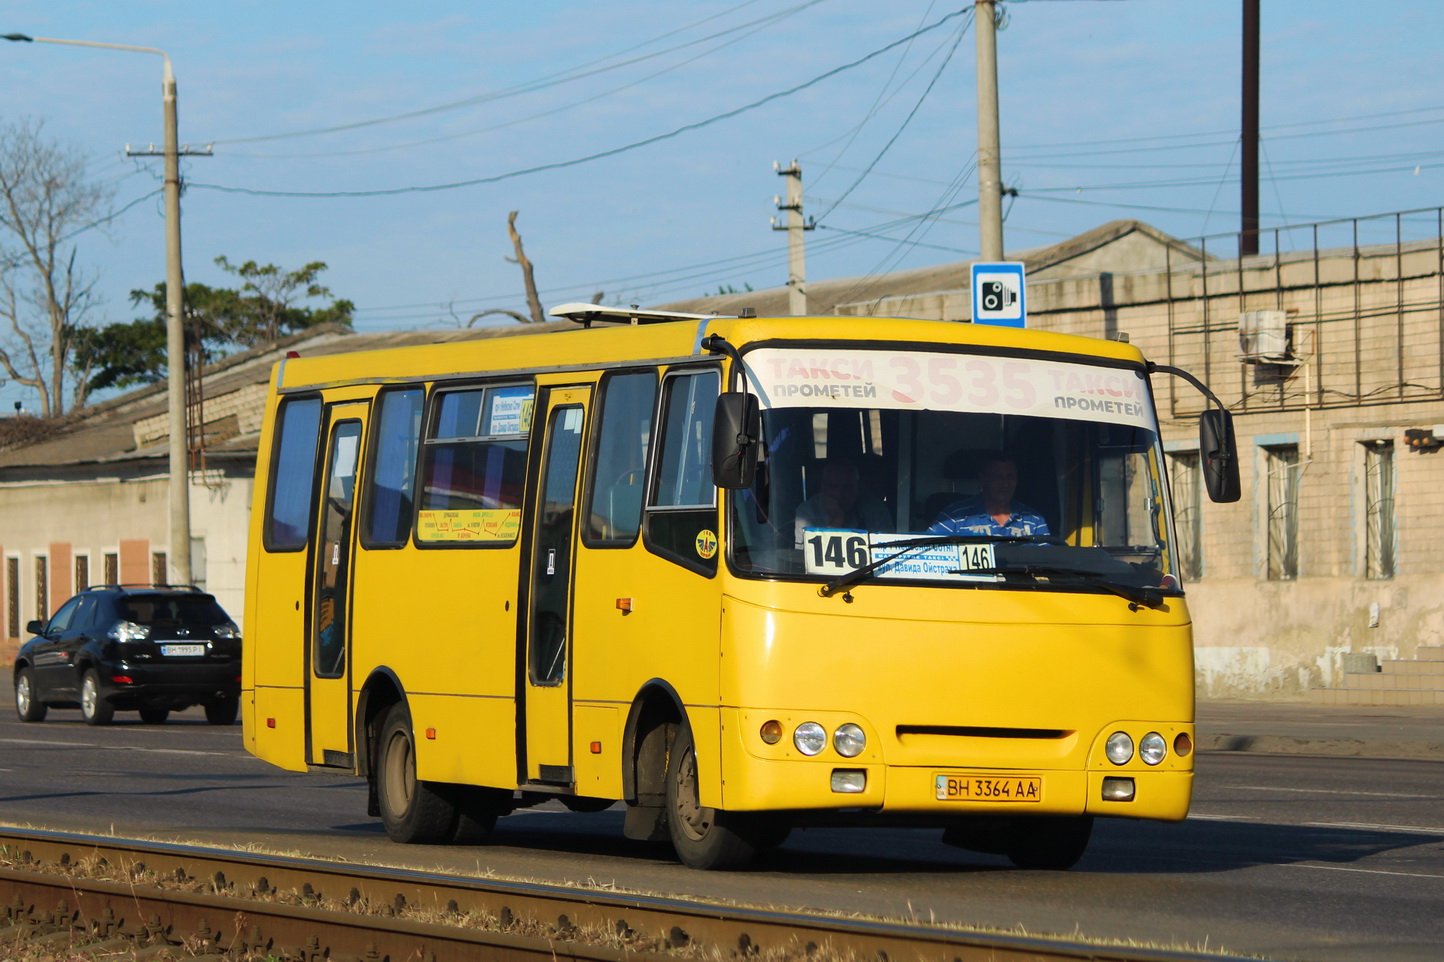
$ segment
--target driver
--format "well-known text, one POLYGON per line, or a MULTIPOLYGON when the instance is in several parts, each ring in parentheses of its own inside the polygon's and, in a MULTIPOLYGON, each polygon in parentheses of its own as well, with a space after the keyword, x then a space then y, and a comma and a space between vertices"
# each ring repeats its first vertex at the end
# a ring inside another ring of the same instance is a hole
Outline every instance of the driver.
POLYGON ((943 509, 927 530, 927 534, 964 534, 1023 537, 1051 535, 1047 521, 1032 508, 1013 499, 1018 477, 1016 460, 1010 455, 1001 452, 988 455, 979 469, 980 492, 950 505, 943 509))

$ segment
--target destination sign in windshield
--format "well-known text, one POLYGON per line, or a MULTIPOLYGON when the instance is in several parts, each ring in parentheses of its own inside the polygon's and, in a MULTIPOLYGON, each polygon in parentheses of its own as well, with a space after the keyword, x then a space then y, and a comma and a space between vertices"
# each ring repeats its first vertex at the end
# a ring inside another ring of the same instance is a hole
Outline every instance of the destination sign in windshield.
POLYGON ((1142 371, 1063 361, 961 354, 848 350, 809 350, 759 349, 745 355, 750 380, 765 407, 858 407, 1008 414, 1116 423, 1152 429, 1155 422, 1150 391, 1142 371))

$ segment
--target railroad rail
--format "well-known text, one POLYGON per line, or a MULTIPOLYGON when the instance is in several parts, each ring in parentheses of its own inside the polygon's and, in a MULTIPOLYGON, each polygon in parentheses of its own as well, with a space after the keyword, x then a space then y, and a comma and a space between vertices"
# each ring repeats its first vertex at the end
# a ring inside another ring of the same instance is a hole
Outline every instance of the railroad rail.
POLYGON ((534 962, 551 958, 584 962, 646 962, 694 958, 863 960, 867 962, 1221 962, 1238 957, 1219 954, 1070 942, 897 923, 837 918, 537 883, 502 881, 75 833, 0 828, 0 919, 0 942, 11 932, 51 941, 72 930, 117 945, 126 938, 150 955, 170 945, 184 957, 215 959, 266 958, 309 961, 534 962))

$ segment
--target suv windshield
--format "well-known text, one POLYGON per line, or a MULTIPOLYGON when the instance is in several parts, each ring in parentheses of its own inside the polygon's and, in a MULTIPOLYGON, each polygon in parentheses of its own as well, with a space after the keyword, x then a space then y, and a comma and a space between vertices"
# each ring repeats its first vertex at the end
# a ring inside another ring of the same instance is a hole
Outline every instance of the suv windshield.
POLYGON ((745 575, 855 582, 856 576, 962 586, 1026 582, 1156 589, 1177 586, 1169 544, 1165 484, 1151 396, 1142 369, 1039 358, 885 351, 759 349, 746 356, 749 373, 762 402, 763 453, 754 487, 730 494, 732 568, 745 575))
POLYGON ((171 627, 206 628, 230 624, 229 618, 213 597, 206 595, 130 595, 118 600, 117 609, 120 619, 151 627, 171 627))

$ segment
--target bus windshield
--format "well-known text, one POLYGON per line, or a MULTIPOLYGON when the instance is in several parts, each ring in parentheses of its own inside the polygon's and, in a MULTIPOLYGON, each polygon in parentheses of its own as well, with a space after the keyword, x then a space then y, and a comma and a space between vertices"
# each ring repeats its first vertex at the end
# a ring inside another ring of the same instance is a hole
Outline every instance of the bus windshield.
POLYGON ((763 452, 754 485, 730 494, 730 559, 734 570, 746 576, 807 579, 842 585, 870 579, 947 587, 1050 585, 1109 590, 1146 605, 1179 584, 1169 546, 1168 503, 1151 395, 1142 369, 1063 360, 942 353, 763 349, 747 355, 747 369, 762 401, 763 452))

